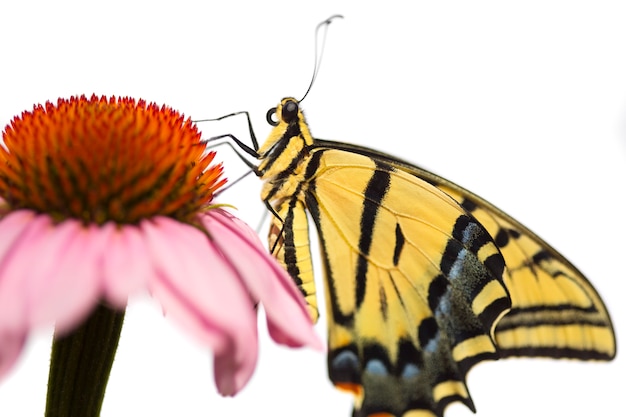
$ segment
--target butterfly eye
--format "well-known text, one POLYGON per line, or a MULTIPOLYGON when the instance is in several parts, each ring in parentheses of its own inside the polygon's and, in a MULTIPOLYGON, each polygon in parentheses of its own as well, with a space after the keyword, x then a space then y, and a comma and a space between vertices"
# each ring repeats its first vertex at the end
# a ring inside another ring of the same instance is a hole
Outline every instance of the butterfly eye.
POLYGON ((266 114, 266 120, 269 124, 273 126, 277 126, 279 122, 277 119, 276 114, 276 107, 269 109, 266 114))
POLYGON ((283 120, 287 123, 291 123, 292 121, 296 120, 298 113, 299 108, 297 102, 292 100, 288 100, 283 106, 281 115, 283 120))

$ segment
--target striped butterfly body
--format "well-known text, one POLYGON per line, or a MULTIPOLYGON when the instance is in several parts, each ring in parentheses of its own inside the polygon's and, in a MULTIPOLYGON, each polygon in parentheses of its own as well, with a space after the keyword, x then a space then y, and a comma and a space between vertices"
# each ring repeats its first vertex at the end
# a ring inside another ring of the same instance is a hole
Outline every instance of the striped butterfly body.
POLYGON ((328 326, 328 371, 334 385, 355 395, 354 416, 387 415, 413 417, 442 416, 446 405, 456 400, 475 410, 466 385, 466 372, 479 361, 514 356, 535 356, 592 360, 611 360, 615 354, 615 340, 609 315, 600 297, 583 275, 567 260, 521 224, 476 195, 432 173, 374 150, 342 143, 313 139, 296 99, 286 97, 273 111, 277 117, 268 140, 255 152, 260 161, 257 172, 263 181, 262 198, 274 214, 269 237, 270 247, 298 285, 305 298, 313 321, 318 318, 307 214, 313 219, 319 236, 323 262, 328 326))

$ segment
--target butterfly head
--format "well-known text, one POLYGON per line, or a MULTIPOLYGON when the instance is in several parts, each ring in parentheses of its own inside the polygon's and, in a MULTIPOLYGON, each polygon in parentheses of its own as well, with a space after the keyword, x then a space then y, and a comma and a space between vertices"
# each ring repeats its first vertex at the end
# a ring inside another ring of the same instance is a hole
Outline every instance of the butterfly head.
POLYGON ((277 106, 268 110, 266 117, 267 122, 274 127, 273 128, 268 138, 258 150, 261 159, 263 159, 271 153, 275 149, 283 149, 289 145, 289 143, 295 140, 302 143, 297 147, 307 146, 313 144, 313 139, 310 133, 303 114, 300 108, 298 100, 289 97, 282 99, 277 106))
POLYGON ((290 125, 291 124, 297 124, 302 115, 299 106, 299 102, 293 98, 283 98, 278 106, 268 110, 266 117, 267 122, 272 126, 276 127, 282 124, 290 125))

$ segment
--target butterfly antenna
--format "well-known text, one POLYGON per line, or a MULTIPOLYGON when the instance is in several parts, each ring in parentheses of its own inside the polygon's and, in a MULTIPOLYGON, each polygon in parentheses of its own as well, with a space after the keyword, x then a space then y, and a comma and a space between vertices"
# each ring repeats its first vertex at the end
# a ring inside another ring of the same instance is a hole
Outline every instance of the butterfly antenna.
POLYGON ((315 32, 315 53, 314 70, 312 78, 310 83, 303 97, 299 101, 301 102, 308 94, 316 78, 320 68, 327 34, 328 28, 334 19, 339 18, 343 18, 342 15, 337 14, 331 16, 322 22, 317 25, 315 32), (318 48, 319 32, 322 27, 324 30, 320 48, 318 48))

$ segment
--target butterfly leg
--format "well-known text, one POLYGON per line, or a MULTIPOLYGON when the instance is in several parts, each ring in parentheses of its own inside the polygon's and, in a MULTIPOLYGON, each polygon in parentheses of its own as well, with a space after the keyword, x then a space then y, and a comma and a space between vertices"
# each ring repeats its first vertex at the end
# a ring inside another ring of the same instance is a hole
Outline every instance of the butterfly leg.
POLYGON ((258 157, 256 150, 259 148, 257 139, 253 129, 249 114, 247 111, 240 111, 216 118, 212 119, 204 119, 196 120, 193 122, 219 121, 228 118, 236 116, 241 114, 245 114, 248 126, 250 137, 254 148, 251 148, 238 140, 238 139, 231 135, 223 135, 220 137, 229 137, 236 141, 239 146, 247 153, 253 156, 258 157))

